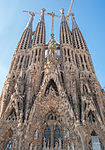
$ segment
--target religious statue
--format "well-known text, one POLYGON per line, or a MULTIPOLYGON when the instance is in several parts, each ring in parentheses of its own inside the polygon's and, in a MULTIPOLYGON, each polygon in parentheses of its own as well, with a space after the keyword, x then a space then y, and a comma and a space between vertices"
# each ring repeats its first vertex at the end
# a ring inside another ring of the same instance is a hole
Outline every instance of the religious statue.
POLYGON ((58 150, 58 142, 56 142, 55 145, 55 150, 58 150))
POLYGON ((38 130, 36 130, 34 134, 34 137, 37 138, 38 138, 38 130))
POLYGON ((59 146, 58 150, 61 150, 62 147, 61 138, 59 138, 59 146))
POLYGON ((23 73, 21 73, 17 80, 17 84, 15 86, 16 94, 20 94, 19 95, 23 94, 24 89, 24 85, 23 80, 24 82, 24 77, 23 73))

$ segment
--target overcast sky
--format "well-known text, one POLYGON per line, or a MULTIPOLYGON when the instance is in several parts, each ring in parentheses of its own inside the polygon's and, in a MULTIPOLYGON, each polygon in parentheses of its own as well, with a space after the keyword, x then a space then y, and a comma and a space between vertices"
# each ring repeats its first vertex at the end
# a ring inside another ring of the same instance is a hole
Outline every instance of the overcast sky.
MULTIPOLYGON (((28 10, 40 12, 41 9, 44 8, 46 9, 46 12, 52 12, 52 11, 59 15, 60 15, 60 9, 63 8, 65 9, 65 14, 67 15, 70 3, 70 0, 0 0, 0 93, 1 93, 4 83, 8 74, 8 73, 13 56, 19 40, 29 19, 29 15, 25 13, 22 12, 22 10, 28 10)), ((105 86, 105 0, 74 0, 74 4, 72 10, 72 11, 75 15, 76 20, 79 27, 83 35, 89 49, 95 69, 97 77, 103 89, 105 86)), ((49 16, 45 16, 46 30, 47 35, 46 36, 47 42, 50 38, 51 28, 51 17, 49 16)), ((58 42, 59 40, 60 22, 60 18, 55 18, 55 26, 54 24, 55 30, 55 38, 58 42)), ((33 30, 35 30, 37 24, 40 17, 39 15, 36 15, 34 19, 33 30)), ((68 23, 71 30, 71 22, 69 19, 68 23)))

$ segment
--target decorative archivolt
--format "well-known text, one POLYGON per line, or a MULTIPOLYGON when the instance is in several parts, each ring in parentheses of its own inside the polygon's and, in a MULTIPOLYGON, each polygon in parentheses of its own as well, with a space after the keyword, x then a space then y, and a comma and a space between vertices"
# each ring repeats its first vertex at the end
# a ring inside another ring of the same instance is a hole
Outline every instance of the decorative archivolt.
POLYGON ((59 96, 59 94, 57 86, 53 79, 51 79, 48 83, 45 90, 45 94, 44 95, 46 96, 50 93, 55 92, 56 96, 59 96))

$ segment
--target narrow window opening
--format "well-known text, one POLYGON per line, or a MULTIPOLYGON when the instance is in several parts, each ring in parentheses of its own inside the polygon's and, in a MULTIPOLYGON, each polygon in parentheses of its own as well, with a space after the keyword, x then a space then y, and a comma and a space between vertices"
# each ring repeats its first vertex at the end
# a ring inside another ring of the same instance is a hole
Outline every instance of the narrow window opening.
POLYGON ((36 48, 36 52, 35 56, 37 56, 37 50, 36 48))
POLYGON ((68 48, 68 56, 70 56, 70 50, 68 48))
POLYGON ((75 55, 76 62, 78 69, 80 67, 79 60, 78 56, 77 55, 76 53, 75 55))
POLYGON ((66 49, 64 49, 64 54, 66 57, 66 49))

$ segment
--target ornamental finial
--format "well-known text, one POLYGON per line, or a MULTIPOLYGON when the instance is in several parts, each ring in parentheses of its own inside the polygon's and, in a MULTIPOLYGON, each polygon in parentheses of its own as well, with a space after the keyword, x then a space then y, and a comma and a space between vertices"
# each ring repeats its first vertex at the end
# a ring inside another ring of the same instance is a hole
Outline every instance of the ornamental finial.
POLYGON ((60 10, 61 14, 64 14, 64 9, 62 7, 60 10))
POLYGON ((71 16, 72 24, 72 29, 78 28, 78 26, 75 20, 74 14, 72 12, 71 16))
POLYGON ((46 11, 43 7, 41 10, 41 14, 40 21, 44 22, 44 12, 46 11))
POLYGON ((41 15, 44 15, 44 12, 47 10, 43 8, 41 10, 41 15))
POLYGON ((66 22, 66 18, 64 14, 64 9, 62 8, 60 9, 61 15, 61 22, 66 22))

